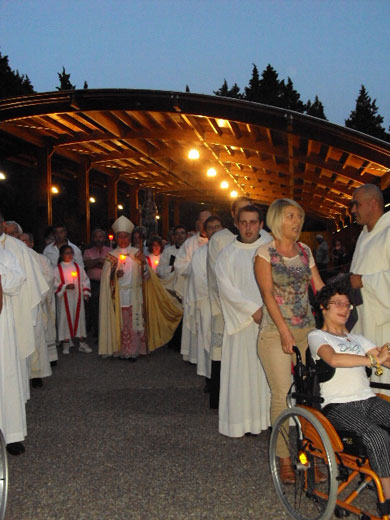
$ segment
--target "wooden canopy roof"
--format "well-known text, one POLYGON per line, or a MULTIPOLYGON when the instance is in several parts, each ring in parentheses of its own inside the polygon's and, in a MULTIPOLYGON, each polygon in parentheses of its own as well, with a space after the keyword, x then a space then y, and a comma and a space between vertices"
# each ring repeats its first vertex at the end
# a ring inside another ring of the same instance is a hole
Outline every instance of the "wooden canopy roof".
POLYGON ((0 140, 14 138, 14 144, 7 147, 7 160, 17 160, 32 151, 22 144, 29 143, 35 148, 45 148, 77 165, 87 163, 90 168, 141 188, 150 188, 160 193, 187 200, 213 203, 227 200, 232 189, 268 206, 275 198, 287 197, 297 200, 308 214, 324 219, 333 219, 338 223, 344 221, 353 189, 362 184, 373 182, 384 188, 390 184, 390 144, 360 133, 319 119, 282 109, 236 99, 176 92, 137 90, 92 90, 88 89, 39 94, 0 100, 0 140), (189 148, 198 148, 200 160, 188 160, 189 148), (218 176, 211 178, 205 176, 209 167, 215 168, 218 176), (221 180, 228 180, 229 190, 221 190, 221 180))

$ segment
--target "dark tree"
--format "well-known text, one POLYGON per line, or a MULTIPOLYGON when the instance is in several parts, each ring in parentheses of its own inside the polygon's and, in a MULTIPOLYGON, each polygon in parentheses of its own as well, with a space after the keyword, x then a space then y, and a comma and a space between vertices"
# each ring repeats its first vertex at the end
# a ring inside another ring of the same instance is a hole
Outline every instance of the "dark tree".
POLYGON ((185 91, 188 93, 190 93, 190 89, 188 84, 187 83, 185 91))
POLYGON ((303 113, 305 109, 305 104, 300 100, 300 95, 294 88, 293 83, 290 77, 288 77, 287 84, 285 84, 283 79, 280 83, 281 94, 280 101, 281 102, 280 106, 287 109, 303 113))
POLYGON ((238 99, 242 99, 242 95, 240 92, 240 88, 236 83, 229 89, 227 82, 225 78, 223 85, 217 91, 213 91, 215 95, 220 96, 237 98, 238 99))
POLYGON ((322 119, 327 120, 327 119, 324 112, 324 108, 322 103, 319 99, 317 95, 316 95, 313 104, 309 99, 306 105, 305 110, 306 114, 322 119))
POLYGON ((371 100, 364 86, 362 84, 356 103, 355 110, 352 110, 350 116, 345 122, 345 126, 384 140, 388 139, 388 135, 382 125, 384 118, 378 114, 378 108, 376 105, 376 100, 371 100))
POLYGON ((0 98, 17 96, 26 94, 30 94, 34 93, 33 87, 27 75, 20 75, 18 71, 13 71, 9 65, 8 56, 2 56, 0 52, 0 98))
POLYGON ((59 78, 60 83, 60 87, 56 87, 58 91, 67 90, 73 90, 77 87, 76 86, 71 84, 70 79, 70 74, 66 74, 65 68, 63 66, 62 73, 57 73, 59 78))
POLYGON ((259 102, 270 105, 275 106, 282 106, 282 91, 284 86, 284 82, 280 82, 278 78, 278 74, 274 68, 269 64, 266 68, 262 73, 259 89, 259 102))
POLYGON ((260 89, 260 79, 258 70, 256 65, 253 63, 252 76, 249 81, 249 85, 244 89, 245 91, 244 98, 249 101, 261 102, 260 89))
POLYGON ((87 81, 84 81, 84 84, 83 89, 88 89, 88 85, 87 81))

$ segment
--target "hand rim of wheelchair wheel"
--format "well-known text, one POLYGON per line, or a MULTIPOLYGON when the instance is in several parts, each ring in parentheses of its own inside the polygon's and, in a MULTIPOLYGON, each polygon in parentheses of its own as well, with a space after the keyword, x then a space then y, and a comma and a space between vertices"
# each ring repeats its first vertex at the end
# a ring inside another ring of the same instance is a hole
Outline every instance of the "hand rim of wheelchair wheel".
POLYGON ((298 406, 285 410, 277 419, 272 429, 269 450, 269 460, 273 482, 279 498, 289 515, 296 520, 329 520, 333 514, 336 504, 338 488, 337 476, 338 468, 332 446, 325 429, 316 417, 308 410, 298 406), (279 472, 279 461, 276 455, 276 442, 279 434, 282 435, 289 449, 293 467, 296 475, 296 484, 282 484, 279 472), (319 439, 322 445, 322 449, 316 449, 315 444, 310 442, 302 433, 302 428, 299 417, 308 423, 319 439), (322 468, 326 473, 327 479, 326 483, 316 482, 316 471, 322 468), (292 432, 295 438, 290 440, 290 420, 294 422, 292 432), (305 507, 311 513, 302 512, 305 507), (289 427, 285 428, 286 420, 289 427))
POLYGON ((6 446, 5 440, 1 430, 0 431, 0 520, 4 520, 6 511, 8 491, 8 466, 6 446))

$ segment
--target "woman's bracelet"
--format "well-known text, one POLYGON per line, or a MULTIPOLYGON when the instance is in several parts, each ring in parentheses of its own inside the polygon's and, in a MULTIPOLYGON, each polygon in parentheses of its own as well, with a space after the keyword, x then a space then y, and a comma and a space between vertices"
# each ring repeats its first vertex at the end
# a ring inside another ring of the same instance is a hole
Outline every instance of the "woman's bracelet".
POLYGON ((374 355, 370 354, 367 353, 366 355, 370 360, 370 366, 372 367, 376 367, 375 374, 377 376, 381 376, 383 373, 384 372, 378 361, 378 360, 374 355))

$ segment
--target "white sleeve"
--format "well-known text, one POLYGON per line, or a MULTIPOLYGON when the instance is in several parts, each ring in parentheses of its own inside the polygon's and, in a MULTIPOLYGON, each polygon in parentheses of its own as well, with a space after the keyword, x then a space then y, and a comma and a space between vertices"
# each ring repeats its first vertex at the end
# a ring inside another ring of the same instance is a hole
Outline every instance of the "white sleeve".
POLYGON ((12 296, 18 294, 21 287, 23 283, 26 279, 25 273, 23 269, 20 265, 15 255, 11 251, 3 249, 0 259, 0 268, 1 282, 3 293, 12 296))
POLYGON ((172 270, 172 266, 169 265, 171 254, 172 249, 169 247, 165 249, 164 250, 160 258, 159 263, 157 266, 156 272, 159 277, 163 279, 166 279, 171 274, 172 270))
POLYGON ((332 347, 327 340, 327 339, 324 335, 321 330, 317 329, 312 331, 308 334, 308 342, 311 354, 314 360, 318 360, 319 359, 318 352, 319 348, 324 345, 328 345, 332 347))

